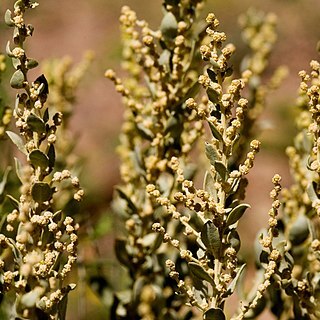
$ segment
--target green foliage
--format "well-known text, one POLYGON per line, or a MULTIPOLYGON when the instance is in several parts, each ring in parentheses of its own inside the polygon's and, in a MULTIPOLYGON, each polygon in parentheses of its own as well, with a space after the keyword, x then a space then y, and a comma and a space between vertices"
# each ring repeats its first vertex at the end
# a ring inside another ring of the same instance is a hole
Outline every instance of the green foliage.
POLYGON ((106 72, 124 98, 126 120, 121 136, 120 155, 122 159, 121 173, 124 184, 114 201, 114 207, 125 220, 126 238, 115 242, 117 257, 128 269, 131 280, 128 291, 135 290, 134 299, 116 299, 114 318, 165 319, 187 319, 200 314, 203 319, 226 319, 228 311, 224 307, 236 288, 240 288, 239 308, 230 319, 257 318, 267 306, 280 319, 318 319, 317 270, 319 259, 317 246, 318 229, 315 214, 318 210, 318 148, 319 64, 313 60, 311 76, 302 71, 301 99, 305 114, 299 129, 303 131, 297 135, 297 147, 288 149, 292 169, 296 182, 291 189, 281 192, 280 177, 277 173, 272 180, 274 186, 270 194, 272 206, 268 213, 269 217, 268 226, 257 240, 257 261, 256 284, 247 293, 244 289, 244 264, 239 252, 241 241, 237 228, 239 220, 244 219, 246 209, 251 206, 244 202, 247 178, 261 144, 254 139, 257 119, 265 107, 266 98, 281 82, 287 71, 281 66, 265 84, 263 74, 267 67, 270 54, 276 39, 276 16, 251 10, 240 18, 243 37, 251 52, 241 62, 239 78, 229 61, 236 48, 231 44, 224 45, 227 36, 218 30, 219 22, 212 13, 207 16, 206 24, 193 42, 194 33, 185 32, 195 30, 195 18, 187 19, 181 15, 188 5, 181 1, 164 2, 164 16, 158 31, 149 30, 147 22, 137 20, 135 13, 125 6, 120 20, 124 33, 124 65, 130 77, 122 82, 111 69, 106 72), (195 147, 208 157, 207 171, 204 176, 203 189, 197 187, 188 173, 193 161, 190 153, 195 147), (166 292, 169 277, 176 282, 175 295, 170 298, 155 292, 166 292), (157 244, 151 251, 146 238, 153 237, 153 232, 159 233, 164 244, 157 244), (191 52, 197 60, 199 50, 206 67, 190 58, 191 52), (198 80, 186 81, 191 70, 199 75, 198 80), (146 286, 150 292, 150 301, 143 300, 146 286), (205 136, 204 148, 195 145, 205 136), (172 101, 172 92, 183 94, 172 101), (203 127, 209 127, 211 136, 204 132, 203 127), (140 34, 135 31, 136 26, 143 28, 140 34))
MULTIPOLYGON (((65 215, 63 206, 59 205, 56 199, 63 195, 65 181, 74 188, 73 197, 78 201, 82 199, 83 191, 79 185, 78 178, 74 177, 69 170, 58 171, 55 167, 55 158, 56 134, 61 123, 62 114, 46 106, 49 89, 46 77, 42 74, 32 82, 28 82, 28 71, 39 64, 33 59, 28 59, 24 46, 26 39, 33 34, 33 26, 25 24, 25 13, 30 9, 34 9, 38 5, 28 0, 15 1, 13 14, 8 8, 5 17, 6 24, 13 29, 13 50, 11 43, 7 43, 7 53, 10 58, 15 69, 10 81, 11 88, 18 90, 14 109, 11 113, 15 119, 15 123, 19 133, 7 131, 7 135, 22 153, 22 160, 15 159, 16 167, 16 174, 20 181, 21 185, 16 184, 18 195, 7 194, 13 205, 6 205, 6 199, 1 197, 1 214, 2 218, 0 240, 1 245, 0 256, 0 284, 2 297, 1 312, 9 318, 28 319, 65 319, 68 293, 75 288, 75 284, 66 284, 66 277, 77 258, 78 226, 72 217, 65 215)), ((9 168, 2 178, 2 185, 1 196, 6 187, 9 168)), ((9 125, 8 113, 5 112, 2 120, 3 126, 9 125)))

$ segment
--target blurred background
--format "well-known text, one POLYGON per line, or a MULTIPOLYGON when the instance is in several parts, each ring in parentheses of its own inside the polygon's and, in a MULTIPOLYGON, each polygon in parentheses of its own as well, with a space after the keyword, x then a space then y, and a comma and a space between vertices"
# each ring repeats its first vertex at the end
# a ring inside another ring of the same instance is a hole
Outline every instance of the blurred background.
MULTIPOLYGON (((121 43, 118 20, 122 5, 128 5, 137 12, 139 18, 147 20, 152 28, 158 28, 162 17, 160 0, 147 1, 137 0, 86 0, 50 1, 41 1, 38 8, 29 13, 28 21, 36 27, 33 37, 27 41, 28 56, 35 58, 40 62, 46 59, 68 56, 76 63, 80 61, 87 50, 93 50, 95 59, 86 73, 78 91, 71 127, 76 138, 76 152, 83 160, 81 177, 82 185, 86 190, 88 195, 85 205, 90 214, 90 219, 95 221, 104 217, 101 221, 100 239, 97 243, 98 248, 93 249, 89 240, 82 245, 87 248, 84 259, 94 258, 96 250, 111 265, 105 272, 111 279, 119 266, 115 260, 112 250, 114 234, 113 218, 109 208, 114 186, 119 183, 118 160, 115 150, 122 120, 123 108, 120 97, 115 91, 112 83, 104 78, 104 71, 108 68, 113 68, 121 74, 121 43)), ((294 105, 299 82, 298 71, 302 69, 308 69, 309 61, 317 58, 316 45, 320 37, 319 18, 320 0, 270 0, 264 1, 242 0, 240 5, 238 0, 208 0, 203 13, 214 12, 221 24, 220 30, 226 31, 228 41, 235 44, 237 48, 236 55, 243 57, 247 49, 241 39, 238 16, 252 7, 267 12, 274 12, 278 18, 278 38, 266 77, 270 76, 277 66, 282 65, 288 66, 290 73, 280 88, 267 99, 267 108, 261 118, 266 129, 258 137, 262 142, 262 150, 249 177, 250 181, 247 201, 253 207, 241 223, 246 250, 251 251, 251 241, 259 229, 265 224, 270 203, 269 192, 272 187, 271 179, 275 172, 283 175, 283 186, 290 184, 290 179, 284 147, 291 144, 295 132, 292 109, 294 105)), ((96 298, 94 292, 81 291, 88 296, 86 304, 82 305, 77 293, 72 293, 68 319, 88 319, 90 315, 98 319, 105 319, 103 307, 96 298)), ((4 13, 7 8, 12 8, 14 1, 0 0, 0 52, 5 52, 5 44, 11 37, 12 30, 5 26, 3 20, 4 13)), ((9 92, 6 98, 7 103, 12 105, 14 101, 9 92)), ((7 71, 9 78, 11 70, 7 71)))

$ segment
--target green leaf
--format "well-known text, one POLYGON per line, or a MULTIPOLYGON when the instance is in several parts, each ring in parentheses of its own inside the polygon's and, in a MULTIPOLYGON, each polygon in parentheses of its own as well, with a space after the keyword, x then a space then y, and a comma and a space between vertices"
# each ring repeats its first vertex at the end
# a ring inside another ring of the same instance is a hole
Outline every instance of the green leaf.
POLYGON ((7 134, 12 141, 18 148, 20 151, 26 155, 27 155, 27 152, 24 143, 22 139, 19 135, 15 133, 10 131, 6 131, 7 134))
POLYGON ((50 188, 49 184, 42 182, 38 182, 34 184, 31 191, 31 194, 35 202, 42 203, 48 201, 52 198, 53 192, 54 191, 50 188))
POLYGON ((130 197, 127 196, 125 192, 118 187, 115 190, 117 191, 121 199, 125 200, 128 206, 128 208, 130 208, 132 212, 133 213, 137 213, 137 209, 135 205, 130 198, 130 197))
POLYGON ((204 225, 201 231, 201 239, 204 244, 209 252, 217 259, 221 258, 220 257, 220 255, 221 241, 219 231, 218 229, 211 220, 208 220, 204 225))
POLYGON ((206 91, 208 98, 211 102, 215 104, 219 102, 220 100, 220 93, 219 93, 215 90, 209 87, 206 91))
POLYGON ((17 176, 22 183, 22 172, 23 168, 21 163, 19 159, 15 157, 14 159, 15 161, 15 167, 17 176))
POLYGON ((2 178, 2 181, 0 183, 0 196, 2 196, 3 195, 5 191, 5 187, 7 183, 7 181, 8 175, 11 170, 11 167, 7 167, 2 178))
POLYGON ((46 132, 46 128, 45 124, 42 119, 37 116, 33 114, 30 114, 27 119, 27 124, 29 128, 33 131, 38 133, 41 134, 45 132, 46 132))
POLYGON ((200 88, 200 84, 197 82, 195 82, 189 89, 186 93, 184 97, 184 101, 185 101, 189 98, 195 97, 197 93, 198 93, 200 88))
POLYGON ((170 61, 171 53, 169 50, 165 49, 166 50, 163 50, 158 60, 159 64, 161 65, 165 65, 167 67, 167 71, 171 70, 170 69, 170 63, 169 65, 170 61))
POLYGON ((135 281, 132 288, 133 300, 136 303, 138 303, 140 299, 143 289, 146 284, 146 278, 142 276, 139 276, 135 281))
POLYGON ((43 115, 43 120, 46 124, 48 122, 49 118, 49 110, 50 109, 46 108, 43 115))
POLYGON ((169 39, 173 39, 175 38, 177 34, 178 24, 176 18, 172 12, 167 12, 162 20, 160 27, 161 32, 164 37, 169 39))
POLYGON ((219 159, 218 153, 215 147, 211 144, 207 142, 205 142, 205 151, 206 155, 209 160, 211 164, 212 165, 214 166, 216 161, 219 159))
POLYGON ((124 239, 116 239, 115 242, 115 253, 117 258, 119 262, 128 267, 130 263, 130 258, 127 252, 126 245, 126 240, 124 239))
POLYGON ((212 277, 205 271, 203 267, 198 264, 194 262, 190 262, 189 261, 188 266, 192 274, 197 278, 201 280, 203 280, 207 281, 212 284, 214 284, 214 281, 212 277))
POLYGON ((23 73, 20 69, 19 69, 15 71, 11 78, 10 83, 11 87, 16 89, 20 89, 24 87, 25 77, 23 73))
POLYGON ((220 308, 211 308, 204 313, 203 318, 205 320, 225 320, 226 318, 223 312, 220 308))
POLYGON ((58 319, 61 320, 65 320, 66 318, 66 314, 68 302, 68 295, 69 291, 74 290, 74 288, 77 286, 74 284, 70 284, 65 288, 62 289, 67 292, 65 293, 64 297, 61 300, 58 305, 58 319))
POLYGON ((250 208, 250 205, 246 204, 239 204, 239 205, 232 209, 232 210, 229 214, 226 221, 226 225, 227 227, 237 222, 242 216, 245 212, 247 208, 250 208))
POLYGON ((309 184, 306 189, 307 193, 308 196, 311 202, 317 201, 318 199, 318 198, 317 194, 315 190, 316 190, 316 186, 315 182, 313 182, 309 184))
POLYGON ((12 19, 12 13, 8 8, 5 13, 5 18, 4 18, 6 25, 10 26, 8 27, 13 27, 14 25, 14 21, 12 19))
MULTIPOLYGON (((248 310, 244 317, 244 319, 256 319, 262 312, 265 308, 267 304, 267 299, 263 296, 257 301, 257 303, 255 307, 248 310)), ((273 309, 278 311, 283 309, 283 302, 280 298, 277 306, 271 306, 272 308, 273 309)), ((270 292, 269 293, 270 295, 270 292)))
POLYGON ((7 195, 7 196, 9 199, 11 203, 15 209, 19 209, 20 202, 12 196, 11 195, 7 195))
POLYGON ((14 56, 11 50, 10 45, 10 41, 8 41, 6 45, 6 55, 7 53, 8 57, 13 58, 14 56))
POLYGON ((214 138, 218 140, 219 141, 223 141, 223 137, 222 136, 218 130, 215 126, 214 124, 209 121, 209 126, 212 134, 214 138))
POLYGON ((49 159, 43 152, 38 149, 34 150, 29 154, 29 160, 33 167, 35 168, 40 167, 41 170, 44 171, 48 168, 49 164, 49 159))
POLYGON ((28 59, 26 63, 27 70, 28 69, 32 69, 38 66, 38 61, 37 61, 34 59, 28 59))
POLYGON ((293 245, 297 245, 301 244, 307 239, 309 235, 309 231, 308 218, 303 214, 299 214, 299 215, 296 220, 291 227, 289 233, 289 239, 293 245))
POLYGON ((214 164, 214 166, 216 170, 220 176, 223 181, 226 181, 228 178, 228 173, 227 169, 224 164, 220 161, 215 161, 214 164))
POLYGON ((142 124, 138 124, 137 126, 136 124, 136 128, 139 133, 142 137, 143 138, 147 140, 152 141, 154 137, 154 136, 153 132, 149 129, 144 127, 142 124))
POLYGON ((175 139, 180 139, 183 128, 182 122, 180 121, 179 116, 180 115, 172 115, 168 120, 164 129, 164 133, 167 134, 168 134, 175 139))
POLYGON ((21 64, 20 60, 16 58, 12 58, 12 64, 15 69, 19 69, 18 68, 21 64))
POLYGON ((227 294, 230 295, 233 293, 237 286, 237 284, 241 276, 242 275, 245 268, 246 264, 243 264, 241 267, 236 270, 236 275, 234 279, 232 280, 228 286, 227 290, 227 294))
POLYGON ((51 172, 54 167, 55 163, 56 156, 55 153, 55 148, 53 144, 50 144, 49 149, 47 153, 48 158, 49 162, 48 160, 49 171, 51 172))
POLYGON ((240 237, 238 233, 235 229, 232 229, 228 235, 227 237, 227 241, 231 246, 233 248, 238 252, 240 250, 241 242, 240 237))
POLYGON ((217 200, 217 191, 215 187, 215 183, 213 178, 210 172, 208 171, 206 171, 204 179, 203 188, 206 191, 216 200, 217 200))
POLYGON ((216 84, 217 80, 217 74, 211 69, 207 69, 207 73, 212 82, 215 82, 216 84))
POLYGON ((49 88, 48 83, 44 75, 43 74, 37 78, 34 82, 36 83, 34 84, 38 84, 41 89, 40 90, 40 97, 46 99, 46 97, 49 92, 49 88))

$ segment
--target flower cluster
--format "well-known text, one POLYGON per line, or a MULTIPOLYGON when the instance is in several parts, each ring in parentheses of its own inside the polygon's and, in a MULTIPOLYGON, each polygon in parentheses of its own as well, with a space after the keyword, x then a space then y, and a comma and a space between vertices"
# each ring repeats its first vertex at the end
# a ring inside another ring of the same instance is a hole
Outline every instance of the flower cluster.
POLYGON ((0 276, 1 291, 6 293, 6 302, 16 305, 10 312, 16 317, 35 319, 42 317, 50 319, 57 319, 65 316, 65 310, 64 305, 68 292, 74 288, 74 284, 66 285, 66 279, 77 259, 78 232, 79 226, 72 217, 66 215, 62 212, 64 207, 59 207, 59 199, 66 185, 70 185, 74 190, 74 199, 79 202, 84 194, 77 177, 73 176, 70 171, 65 169, 57 171, 55 167, 56 159, 56 148, 58 127, 62 124, 62 113, 47 107, 46 103, 49 92, 48 82, 43 74, 30 83, 27 76, 29 70, 36 67, 38 63, 33 59, 28 58, 24 46, 25 39, 33 34, 33 26, 25 24, 24 15, 27 10, 34 8, 38 5, 28 0, 15 2, 13 13, 7 9, 6 16, 7 25, 14 28, 13 50, 9 41, 7 47, 7 53, 12 60, 15 71, 10 81, 11 87, 18 90, 13 115, 19 133, 8 131, 8 136, 21 152, 23 156, 16 160, 16 172, 21 184, 18 195, 9 195, 13 206, 11 212, 7 213, 5 222, 0 237, 1 241, 0 262, 1 267, 0 276))

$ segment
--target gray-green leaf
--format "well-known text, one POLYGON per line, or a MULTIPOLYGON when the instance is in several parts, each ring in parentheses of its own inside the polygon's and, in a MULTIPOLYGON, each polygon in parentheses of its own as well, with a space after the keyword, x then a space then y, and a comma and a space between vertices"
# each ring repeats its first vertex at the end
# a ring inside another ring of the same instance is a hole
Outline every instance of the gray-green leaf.
POLYGON ((130 262, 130 258, 126 248, 126 240, 122 239, 116 239, 115 242, 115 252, 116 256, 119 261, 119 262, 128 267, 130 262))
POLYGON ((47 183, 42 182, 38 182, 34 184, 31 191, 31 194, 35 202, 42 203, 50 200, 53 194, 53 191, 47 183))
POLYGON ((203 280, 207 281, 212 284, 214 284, 214 281, 212 277, 205 271, 203 267, 198 264, 194 262, 189 262, 188 265, 191 272, 194 276, 201 280, 203 280))
POLYGON ((18 148, 20 151, 26 155, 27 155, 27 152, 24 143, 22 139, 19 135, 15 133, 10 131, 6 131, 7 134, 12 141, 18 148))
POLYGON ((12 19, 12 13, 8 8, 5 13, 5 17, 4 19, 6 24, 10 27, 14 26, 14 21, 12 19))
POLYGON ((27 70, 28 69, 32 69, 38 66, 38 61, 37 61, 34 59, 28 59, 26 63, 27 70))
POLYGON ((308 238, 309 234, 309 230, 308 219, 304 214, 300 214, 290 229, 289 234, 289 239, 293 245, 298 245, 302 243, 308 238))
POLYGON ((218 141, 222 141, 223 139, 222 135, 220 133, 213 123, 212 124, 209 120, 209 126, 212 134, 214 138, 218 140, 218 141))
POLYGON ((25 76, 24 76, 23 72, 19 69, 15 71, 11 78, 10 83, 11 87, 16 89, 20 89, 24 87, 25 76))
POLYGON ((220 176, 223 181, 226 181, 228 177, 228 171, 225 165, 220 161, 215 161, 214 164, 214 166, 216 170, 220 176))
POLYGON ((223 312, 220 308, 211 308, 204 313, 203 318, 205 320, 225 320, 226 318, 223 312))
POLYGON ((205 142, 205 151, 206 155, 209 160, 212 166, 213 164, 213 167, 215 163, 219 158, 218 153, 216 149, 213 145, 207 142, 205 142))
POLYGON ((33 114, 30 114, 27 119, 27 124, 28 126, 31 130, 40 134, 44 133, 46 131, 46 127, 45 124, 42 119, 37 116, 33 114))
POLYGON ((317 193, 315 191, 315 187, 313 183, 310 183, 307 187, 306 189, 307 193, 308 196, 311 202, 317 201, 318 199, 317 193))
POLYGON ((218 229, 211 220, 208 220, 204 225, 201 231, 201 239, 204 244, 209 252, 217 259, 221 258, 220 257, 220 255, 221 241, 219 231, 218 229))
POLYGON ((33 167, 35 168, 40 167, 41 170, 43 171, 47 169, 49 165, 49 158, 41 151, 37 149, 35 150, 33 150, 29 155, 29 160, 33 167))
POLYGON ((208 97, 211 102, 214 103, 214 104, 219 102, 220 97, 220 93, 219 93, 215 90, 209 87, 206 91, 208 97))
POLYGON ((228 295, 231 295, 234 291, 236 288, 238 282, 243 272, 246 265, 244 264, 236 271, 236 275, 235 277, 228 286, 227 291, 228 295))
POLYGON ((229 214, 226 221, 226 225, 227 227, 237 222, 242 216, 245 212, 247 208, 250 208, 250 205, 246 204, 239 204, 239 205, 232 209, 232 210, 229 214))
POLYGON ((176 18, 172 12, 167 12, 164 17, 161 23, 160 28, 161 31, 163 36, 166 38, 173 39, 177 34, 178 24, 176 18))

